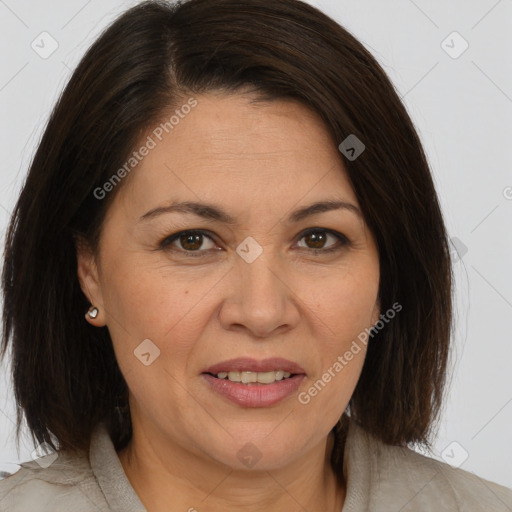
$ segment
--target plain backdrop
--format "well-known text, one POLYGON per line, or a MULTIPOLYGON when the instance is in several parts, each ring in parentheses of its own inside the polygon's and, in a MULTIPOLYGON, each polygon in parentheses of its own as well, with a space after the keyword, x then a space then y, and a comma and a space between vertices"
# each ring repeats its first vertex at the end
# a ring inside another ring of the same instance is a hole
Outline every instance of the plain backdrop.
MULTIPOLYGON (((370 50, 391 77, 417 127, 431 165, 454 250, 457 302, 456 332, 453 341, 450 393, 442 417, 433 456, 512 488, 512 339, 510 322, 512 318, 512 223, 512 0, 433 1, 419 0, 310 0, 344 26, 370 50)), ((53 104, 87 47, 120 12, 138 2, 121 0, 0 0, 0 156, 0 228, 2 239, 10 213, 53 104), (54 50, 50 56, 40 54, 54 50)), ((15 409, 8 366, 0 367, 0 470, 14 472, 19 461, 30 459, 34 448, 25 434, 18 454, 14 443, 15 409)))

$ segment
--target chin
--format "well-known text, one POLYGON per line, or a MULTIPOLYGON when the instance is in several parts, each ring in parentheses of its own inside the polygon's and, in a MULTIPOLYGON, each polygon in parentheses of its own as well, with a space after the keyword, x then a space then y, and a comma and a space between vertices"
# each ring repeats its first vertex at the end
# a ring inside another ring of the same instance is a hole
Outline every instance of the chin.
POLYGON ((259 435, 249 434, 245 431, 237 435, 230 431, 232 435, 228 443, 225 438, 221 443, 215 443, 216 446, 221 446, 225 449, 212 451, 207 451, 214 460, 237 471, 268 471, 281 469, 291 464, 305 452, 316 444, 314 439, 302 433, 286 431, 277 432, 279 423, 274 423, 270 430, 267 425, 259 431, 259 435))

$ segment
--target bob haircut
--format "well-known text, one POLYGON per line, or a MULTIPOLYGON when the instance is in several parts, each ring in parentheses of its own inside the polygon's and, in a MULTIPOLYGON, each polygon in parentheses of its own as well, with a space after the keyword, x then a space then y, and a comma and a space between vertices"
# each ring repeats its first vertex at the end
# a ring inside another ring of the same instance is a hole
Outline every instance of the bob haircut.
MULTIPOLYGON (((348 407, 350 417, 383 442, 394 445, 420 444, 431 448, 430 436, 443 402, 452 323, 452 278, 449 243, 431 173, 417 132, 392 83, 374 57, 346 30, 316 8, 297 0, 191 0, 175 3, 156 0, 143 2, 120 15, 90 47, 71 77, 52 112, 16 204, 7 231, 2 286, 4 292, 2 358, 11 344, 14 390, 17 403, 17 441, 24 413, 34 442, 74 451, 88 449, 92 430, 100 420, 107 423, 116 451, 127 445, 132 435, 127 386, 118 366, 107 327, 95 328, 83 319, 89 304, 77 280, 77 243, 86 242, 96 255, 104 216, 126 178, 100 201, 94 191, 106 183, 140 143, 142 136, 191 96, 211 92, 233 93, 251 89, 259 102, 292 97, 321 115, 336 147, 352 133, 367 146, 356 160, 340 154, 368 226, 376 238, 380 268, 379 299, 382 313, 398 302, 404 310, 371 337, 361 375, 348 407)), ((342 470, 341 452, 347 418, 345 413, 333 429, 336 434, 332 463, 338 475, 342 470)))

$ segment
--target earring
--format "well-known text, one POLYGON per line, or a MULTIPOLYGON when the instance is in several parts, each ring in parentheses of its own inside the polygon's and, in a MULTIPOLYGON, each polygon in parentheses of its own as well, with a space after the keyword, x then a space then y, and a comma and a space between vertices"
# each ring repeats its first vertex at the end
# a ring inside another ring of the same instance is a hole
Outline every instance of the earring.
POLYGON ((97 307, 91 305, 91 306, 86 314, 89 318, 93 319, 97 317, 99 311, 97 307))

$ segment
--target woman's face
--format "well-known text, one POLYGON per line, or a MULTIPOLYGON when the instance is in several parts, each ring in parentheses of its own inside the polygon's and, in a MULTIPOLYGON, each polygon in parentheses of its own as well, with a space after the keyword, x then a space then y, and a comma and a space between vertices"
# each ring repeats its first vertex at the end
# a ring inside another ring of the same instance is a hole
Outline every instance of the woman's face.
POLYGON ((292 99, 251 105, 245 95, 196 95, 197 105, 166 133, 160 129, 145 134, 140 145, 152 146, 136 165, 110 207, 101 233, 99 257, 95 262, 80 251, 79 275, 83 290, 101 312, 91 323, 108 326, 119 365, 128 385, 134 429, 145 428, 157 445, 241 469, 252 457, 263 470, 286 466, 325 442, 328 434, 344 411, 358 380, 366 352, 364 343, 350 360, 344 357, 360 334, 378 320, 379 263, 375 241, 365 224, 338 151, 319 117, 292 99), (232 371, 233 377, 240 378, 274 383, 237 383, 208 374, 232 371), (352 206, 303 210, 315 202, 343 202, 352 206), (178 203, 198 203, 205 207, 180 207, 178 203), (288 380, 282 377, 285 370, 292 374, 288 380), (316 392, 307 392, 316 383, 316 392))

